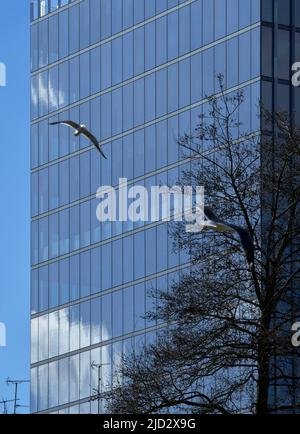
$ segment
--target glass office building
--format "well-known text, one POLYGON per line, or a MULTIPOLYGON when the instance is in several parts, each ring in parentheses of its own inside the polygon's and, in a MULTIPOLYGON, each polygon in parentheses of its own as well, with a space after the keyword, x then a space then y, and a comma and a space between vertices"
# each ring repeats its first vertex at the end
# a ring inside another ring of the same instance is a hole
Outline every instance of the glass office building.
MULTIPOLYGON (((247 103, 240 109, 239 118, 250 131, 259 131, 258 104, 262 92, 269 93, 273 78, 266 72, 262 82, 261 64, 269 68, 267 57, 261 62, 261 36, 262 28, 260 0, 31 0, 31 193, 32 242, 31 247, 31 315, 32 327, 31 350, 31 411, 43 413, 98 413, 98 403, 90 400, 98 383, 96 364, 101 364, 101 390, 109 388, 113 378, 113 371, 123 354, 155 341, 158 331, 164 325, 150 322, 142 316, 153 305, 147 291, 152 288, 166 288, 190 263, 185 252, 174 253, 167 222, 121 222, 100 224, 96 217, 96 191, 102 185, 118 186, 119 178, 127 178, 129 185, 174 185, 190 164, 189 158, 182 156, 176 142, 176 137, 194 130, 200 114, 207 111, 207 95, 218 93, 217 73, 224 73, 227 93, 243 88, 247 103), (68 127, 49 126, 49 122, 71 119, 85 124, 101 141, 107 160, 103 159, 86 138, 75 138, 68 127)), ((285 69, 280 80, 280 89, 289 89, 285 69)), ((283 22, 283 35, 290 31, 283 22)), ((100 410, 105 412, 105 405, 101 402, 100 410)), ((272 24, 266 24, 265 33, 272 24)))
MULTIPOLYGON (((290 115, 292 125, 299 127, 300 123, 300 108, 299 87, 293 87, 291 80, 293 62, 300 62, 300 2, 296 0, 262 0, 262 101, 270 111, 279 112, 284 111, 290 115)), ((299 400, 300 396, 299 383, 299 350, 295 350, 294 356, 282 359, 275 355, 277 367, 286 378, 277 378, 272 385, 270 392, 270 405, 283 406, 283 413, 299 413, 299 400)), ((294 318, 299 318, 299 304, 296 300, 297 297, 292 297, 293 301, 291 308, 294 318)), ((291 281, 290 289, 294 295, 299 287, 299 278, 295 277, 291 281)), ((288 337, 290 330, 290 323, 284 327, 288 337)), ((290 266, 291 276, 295 271, 295 263, 290 266)), ((278 305, 278 311, 286 309, 283 303, 278 305)), ((295 241, 291 244, 290 249, 296 249, 295 241)))

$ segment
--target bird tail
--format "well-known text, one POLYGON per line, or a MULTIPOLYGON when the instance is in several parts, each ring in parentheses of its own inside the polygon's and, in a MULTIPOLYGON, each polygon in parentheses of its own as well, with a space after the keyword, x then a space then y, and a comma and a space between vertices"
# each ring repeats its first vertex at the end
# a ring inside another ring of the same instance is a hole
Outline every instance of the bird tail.
POLYGON ((103 158, 107 159, 106 155, 104 153, 101 148, 102 144, 101 146, 100 142, 98 142, 98 149, 103 158))

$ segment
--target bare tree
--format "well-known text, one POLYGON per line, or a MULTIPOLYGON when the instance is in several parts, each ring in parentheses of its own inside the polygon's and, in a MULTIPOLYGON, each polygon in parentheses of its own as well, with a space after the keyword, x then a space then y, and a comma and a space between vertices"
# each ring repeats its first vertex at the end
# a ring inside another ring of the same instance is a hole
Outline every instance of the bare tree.
POLYGON ((239 112, 245 103, 242 92, 227 95, 220 76, 220 96, 209 98, 209 112, 204 116, 200 116, 198 126, 194 133, 180 138, 179 145, 192 159, 191 168, 183 173, 180 185, 204 185, 206 200, 223 219, 244 226, 252 236, 255 247, 255 259, 253 264, 248 265, 238 239, 234 235, 209 231, 193 234, 185 232, 182 222, 173 227, 174 245, 189 252, 193 265, 166 291, 159 290, 153 293, 155 309, 146 315, 167 325, 160 333, 156 344, 145 348, 143 352, 125 357, 117 372, 114 388, 106 397, 110 411, 122 413, 145 413, 183 410, 198 413, 237 413, 244 412, 262 414, 281 411, 294 411, 299 405, 299 374, 295 368, 297 353, 291 342, 291 326, 299 312, 299 296, 295 290, 299 277, 299 241, 300 163, 300 131, 292 126, 287 114, 279 113, 271 114, 260 108, 263 130, 256 133, 249 132, 239 121, 239 112))

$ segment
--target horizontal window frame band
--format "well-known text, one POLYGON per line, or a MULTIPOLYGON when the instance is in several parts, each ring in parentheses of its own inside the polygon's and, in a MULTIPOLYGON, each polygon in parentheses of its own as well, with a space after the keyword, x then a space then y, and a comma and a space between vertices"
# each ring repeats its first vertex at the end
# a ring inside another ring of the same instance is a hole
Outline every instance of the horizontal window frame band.
MULTIPOLYGON (((73 251, 63 255, 61 255, 33 265, 31 263, 31 271, 35 270, 54 263, 77 255, 113 242, 134 235, 138 233, 143 232, 155 227, 168 223, 169 219, 165 219, 153 222, 152 222, 119 234, 110 237, 101 241, 89 245, 73 251)), ((54 210, 47 214, 42 217, 38 216, 33 220, 31 220, 31 223, 38 221, 44 218, 52 215, 57 214, 61 211, 80 205, 82 203, 88 202, 96 198, 92 196, 83 199, 77 203, 74 203, 66 205, 63 208, 54 210)), ((238 144, 244 141, 261 135, 261 131, 257 131, 250 134, 246 137, 234 141, 234 144, 238 144)), ((190 157, 187 162, 195 161, 202 156, 197 156, 195 157, 190 157)), ((217 147, 207 153, 208 155, 220 149, 220 147, 217 147)), ((182 160, 182 162, 186 162, 186 160, 182 160)), ((179 164, 173 163, 177 165, 179 168, 179 164)))
MULTIPOLYGON (((128 180, 127 185, 129 186, 133 185, 138 182, 140 182, 152 177, 163 173, 173 169, 181 166, 193 160, 193 156, 185 159, 179 160, 178 162, 172 163, 159 169, 146 173, 143 175, 128 180)), ((90 195, 69 203, 60 207, 51 210, 44 213, 35 215, 36 216, 31 217, 31 222, 39 220, 43 218, 57 213, 58 212, 68 209, 72 207, 91 200, 96 199, 96 191, 90 195)), ((111 186, 117 191, 119 191, 118 184, 111 186)))
POLYGON ((96 299, 106 295, 112 294, 120 290, 139 285, 147 282, 151 280, 166 276, 175 272, 190 268, 193 264, 191 262, 183 264, 174 267, 168 268, 160 272, 156 273, 122 284, 97 293, 86 296, 52 308, 48 309, 44 311, 33 314, 30 315, 30 319, 36 319, 52 313, 57 312, 66 308, 79 305, 82 303, 96 299))
POLYGON ((56 15, 63 11, 67 9, 70 9, 71 7, 81 3, 84 0, 76 0, 72 2, 65 5, 61 6, 54 11, 48 13, 41 17, 39 17, 33 20, 30 20, 30 26, 31 26, 45 20, 54 15, 56 15))
MULTIPOLYGON (((131 337, 139 336, 152 331, 152 330, 158 330, 162 328, 166 327, 170 324, 164 323, 159 324, 129 333, 118 336, 102 342, 74 350, 74 352, 69 352, 50 358, 37 362, 31 364, 32 368, 50 363, 53 361, 64 359, 73 355, 83 353, 96 348, 106 346, 118 342, 122 341, 131 337)), ((75 305, 79 305, 84 302, 92 300, 106 294, 102 294, 100 295, 98 294, 74 301, 65 306, 58 309, 54 309, 50 312, 46 312, 42 315, 35 315, 31 316, 31 319, 42 317, 50 313, 54 312, 58 312, 64 309, 75 305)), ((161 273, 163 276, 171 274, 174 272, 179 271, 193 267, 194 264, 191 262, 180 266, 174 267, 165 271, 161 273)), ((152 278, 148 278, 145 281, 154 279, 152 278)), ((127 287, 133 286, 132 284, 127 287)), ((175 322, 173 321, 171 324, 175 322)))
MULTIPOLYGON (((58 305, 52 308, 47 309, 30 315, 30 320, 42 317, 48 314, 62 310, 66 308, 81 304, 82 303, 96 299, 106 295, 112 294, 118 291, 145 283, 154 279, 158 279, 162 277, 167 276, 170 274, 190 268, 194 265, 192 261, 172 267, 169 267, 161 271, 121 284, 96 293, 90 294, 84 297, 73 300, 63 304, 58 305)), ((211 233, 206 235, 213 238, 214 234, 211 233)))
MULTIPOLYGON (((162 174, 170 170, 178 168, 190 162, 197 160, 199 158, 203 157, 196 155, 195 156, 182 159, 178 161, 165 166, 159 169, 148 172, 138 177, 133 178, 127 181, 128 187, 133 186, 137 183, 144 181, 154 176, 162 174)), ((88 196, 79 199, 62 206, 55 208, 43 213, 31 217, 31 222, 37 221, 65 210, 89 201, 96 199, 96 191, 88 196)), ((233 140, 233 144, 237 144, 242 142, 253 137, 261 135, 261 131, 255 131, 257 132, 252 132, 247 136, 234 141, 233 140)), ((204 155, 208 155, 220 149, 220 147, 216 147, 204 153, 204 155)), ((112 187, 117 191, 119 191, 119 184, 114 184, 112 187)))
POLYGON ((56 61, 42 67, 34 70, 30 72, 30 76, 33 77, 54 67, 60 64, 70 60, 101 46, 114 40, 124 36, 157 20, 164 17, 173 12, 182 8, 191 5, 198 0, 188 0, 188 1, 165 11, 131 27, 115 34, 109 37, 99 41, 75 52, 56 61))
MULTIPOLYGON (((36 415, 43 414, 53 414, 58 411, 68 409, 72 407, 77 405, 79 406, 82 404, 90 403, 91 402, 91 398, 82 398, 82 399, 74 401, 71 401, 70 404, 63 404, 59 406, 53 407, 49 407, 48 409, 34 412, 31 414, 38 414, 36 415)), ((71 414, 73 413, 68 413, 71 414)))
MULTIPOLYGON (((46 366, 54 362, 58 362, 65 359, 90 351, 96 350, 106 346, 121 342, 131 338, 142 336, 155 331, 159 331, 167 327, 169 324, 163 323, 161 324, 145 328, 136 332, 130 333, 117 338, 112 339, 99 344, 92 345, 78 350, 48 359, 42 362, 38 362, 30 365, 30 370, 37 369, 42 366, 46 366)), ((44 414, 49 412, 49 410, 54 411, 58 408, 68 408, 75 405, 79 402, 82 403, 91 402, 91 397, 87 397, 74 401, 54 407, 50 407, 44 410, 38 411, 36 413, 44 414)))
MULTIPOLYGON (((209 102, 209 98, 205 98, 194 103, 172 112, 166 114, 129 130, 123 132, 114 136, 112 136, 100 142, 101 146, 112 142, 120 139, 127 136, 163 121, 171 118, 175 116, 201 106, 209 102)), ((85 152, 94 149, 94 145, 91 145, 77 151, 58 158, 57 159, 39 166, 31 170, 31 174, 45 168, 66 160, 74 156, 80 155, 85 152)), ((227 89, 224 92, 225 96, 232 92, 234 92, 248 86, 261 81, 261 74, 256 77, 251 79, 232 87, 227 89)), ((223 95, 221 92, 214 93, 214 97, 219 98, 223 95)), ((62 112, 69 110, 69 108, 65 108, 62 112)), ((47 120, 53 116, 48 117, 47 115, 47 120)))
MULTIPOLYGON (((84 0, 76 0, 72 2, 59 8, 54 11, 50 12, 42 17, 40 17, 30 22, 30 26, 37 24, 42 21, 44 21, 50 18, 51 16, 59 14, 60 12, 75 6, 81 3, 84 0)), ((171 8, 167 9, 164 11, 154 15, 129 28, 124 30, 125 31, 141 24, 142 25, 147 24, 148 19, 149 20, 154 20, 158 18, 160 18, 161 14, 163 14, 162 16, 169 14, 168 10, 172 12, 185 6, 198 0, 186 0, 185 2, 171 8)), ((123 32, 118 32, 118 34, 124 32, 122 31, 123 32)), ((111 37, 114 36, 113 34, 111 37)))
MULTIPOLYGON (((155 67, 149 70, 122 81, 108 88, 102 90, 89 96, 67 105, 52 112, 47 114, 30 120, 30 124, 33 125, 49 118, 56 116, 65 111, 79 106, 91 100, 95 99, 113 91, 124 87, 127 85, 160 71, 182 61, 213 48, 218 45, 231 40, 239 36, 261 27, 260 22, 258 22, 238 31, 196 49, 155 67)), ((40 70, 30 78, 36 76, 45 71, 40 70)))
MULTIPOLYGON (((100 46, 112 41, 116 39, 132 32, 140 28, 165 16, 182 8, 191 5, 198 0, 187 0, 187 1, 167 10, 153 16, 143 21, 128 28, 99 41, 75 52, 56 61, 42 67, 33 71, 31 71, 30 75, 33 76, 45 71, 50 68, 80 55, 100 46)), ((61 10, 62 11, 69 8, 68 7, 64 7, 53 13, 49 14, 41 19, 35 21, 31 23, 33 25, 45 20, 50 16, 58 14, 61 10)), ((76 3, 65 5, 70 7, 76 4, 78 4, 83 0, 80 0, 76 3)))
POLYGON ((71 357, 80 354, 110 345, 120 342, 127 339, 143 335, 166 327, 165 323, 156 325, 139 330, 138 331, 126 334, 95 344, 91 345, 72 351, 47 359, 31 364, 30 367, 31 369, 46 365, 50 363, 71 357))
POLYGON ((148 224, 134 229, 130 231, 119 234, 99 242, 81 248, 69 253, 55 257, 46 261, 40 262, 34 265, 31 265, 31 271, 44 267, 44 266, 53 264, 62 260, 70 258, 79 254, 87 252, 90 250, 96 249, 105 245, 113 243, 115 241, 121 240, 124 238, 126 238, 155 227, 168 223, 167 221, 160 220, 156 222, 152 222, 148 224))

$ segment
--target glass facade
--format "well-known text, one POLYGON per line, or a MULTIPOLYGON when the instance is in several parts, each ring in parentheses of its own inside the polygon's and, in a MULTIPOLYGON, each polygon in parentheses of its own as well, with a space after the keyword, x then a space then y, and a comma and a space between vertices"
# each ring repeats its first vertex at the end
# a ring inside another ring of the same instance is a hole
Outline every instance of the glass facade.
MULTIPOLYGON (((161 221, 100 223, 96 217, 96 191, 102 185, 118 186, 119 178, 126 177, 130 185, 174 185, 190 164, 189 158, 181 156, 176 141, 177 136, 192 132, 197 124, 199 115, 207 111, 207 95, 218 93, 217 74, 224 73, 227 94, 243 88, 247 104, 238 114, 246 130, 259 131, 258 104, 261 94, 261 32, 267 32, 268 26, 262 26, 259 0, 111 0, 47 1, 39 0, 32 3, 31 42, 31 235, 31 317, 32 323, 31 354, 31 412, 88 413, 98 411, 98 404, 89 400, 98 386, 96 370, 91 363, 102 364, 103 390, 111 384, 114 369, 123 354, 156 340, 157 331, 165 325, 152 323, 142 316, 153 305, 148 293, 151 288, 166 288, 190 264, 186 252, 174 253, 167 223, 161 221), (86 139, 74 137, 67 127, 48 126, 51 121, 71 119, 85 124, 101 140, 107 160, 102 159, 86 139)), ((264 58, 262 68, 270 68, 269 60, 264 58)), ((101 412, 106 410, 101 402, 101 412)))
MULTIPOLYGON (((296 0, 263 0, 262 5, 262 99, 267 108, 271 111, 278 112, 284 111, 289 114, 292 123, 298 128, 300 123, 300 101, 297 95, 299 88, 292 86, 291 77, 291 67, 294 62, 299 62, 300 56, 300 3, 296 0)), ((271 404, 290 406, 287 410, 277 410, 286 413, 299 413, 299 383, 296 378, 299 371, 299 352, 295 352, 294 356, 282 358, 275 355, 276 364, 286 377, 282 380, 274 380, 270 392, 270 398, 271 404)), ((295 295, 292 299, 294 303, 291 307, 294 316, 298 317, 299 309, 295 295)), ((291 290, 294 295, 299 287, 298 278, 293 278, 291 282, 291 290)), ((295 266, 292 262, 290 270, 292 275, 295 271, 295 266)), ((283 303, 279 303, 278 310, 283 309, 283 303)))

